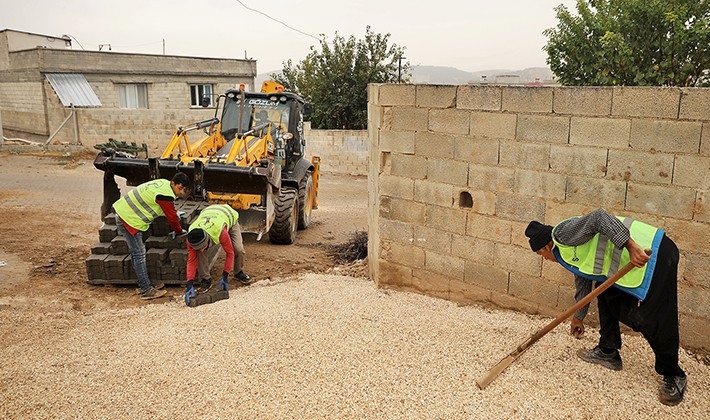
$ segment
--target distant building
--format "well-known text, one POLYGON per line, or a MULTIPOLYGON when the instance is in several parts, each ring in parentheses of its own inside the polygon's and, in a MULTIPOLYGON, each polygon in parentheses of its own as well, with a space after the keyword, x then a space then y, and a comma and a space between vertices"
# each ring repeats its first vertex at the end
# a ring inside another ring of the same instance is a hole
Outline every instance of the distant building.
POLYGON ((520 78, 521 80, 520 75, 514 74, 503 74, 499 75, 495 75, 495 83, 498 84, 519 84, 521 83, 520 78))
POLYGON ((176 128, 214 116, 216 95, 243 83, 253 89, 256 75, 256 61, 249 59, 225 59, 81 50, 74 50, 69 36, 50 36, 5 29, 0 31, 0 113, 5 137, 17 137, 40 142, 50 139, 66 143, 80 143, 89 148, 98 143, 104 143, 110 138, 127 142, 146 143, 150 148, 163 150, 176 128), (200 107, 202 95, 211 95, 212 102, 209 108, 200 107))

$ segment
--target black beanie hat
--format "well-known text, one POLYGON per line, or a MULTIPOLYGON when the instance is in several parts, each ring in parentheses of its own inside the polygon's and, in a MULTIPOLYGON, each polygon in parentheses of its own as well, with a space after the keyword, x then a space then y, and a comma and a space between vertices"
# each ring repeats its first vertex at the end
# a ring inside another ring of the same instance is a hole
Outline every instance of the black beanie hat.
POLYGON ((527 227, 525 231, 525 235, 529 238, 529 243, 532 251, 536 252, 552 241, 552 233, 553 227, 549 225, 545 225, 536 221, 531 221, 527 227))
POLYGON ((208 238, 203 229, 199 228, 195 228, 188 233, 188 241, 192 248, 196 250, 200 250, 206 247, 208 243, 208 238))

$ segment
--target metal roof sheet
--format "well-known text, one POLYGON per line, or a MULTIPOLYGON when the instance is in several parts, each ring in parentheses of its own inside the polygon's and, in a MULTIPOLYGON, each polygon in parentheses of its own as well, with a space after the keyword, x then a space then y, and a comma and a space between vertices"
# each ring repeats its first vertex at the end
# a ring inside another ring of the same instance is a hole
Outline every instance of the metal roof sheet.
POLYGON ((61 73, 47 73, 46 76, 51 85, 59 97, 60 100, 65 107, 73 106, 78 107, 101 107, 101 102, 86 79, 83 74, 61 73))

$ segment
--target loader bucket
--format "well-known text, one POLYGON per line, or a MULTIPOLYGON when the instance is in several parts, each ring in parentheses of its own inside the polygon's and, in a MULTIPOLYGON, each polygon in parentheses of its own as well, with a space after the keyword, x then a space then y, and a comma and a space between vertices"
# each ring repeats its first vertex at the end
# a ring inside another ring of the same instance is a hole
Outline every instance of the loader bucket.
POLYGON ((274 217, 273 204, 273 191, 279 191, 281 180, 281 167, 270 162, 265 166, 251 166, 247 167, 217 162, 205 163, 197 159, 187 163, 174 159, 143 159, 113 156, 105 156, 101 154, 93 161, 96 168, 104 171, 104 199, 101 210, 103 217, 110 212, 114 202, 120 198, 120 192, 114 178, 118 176, 125 178, 128 186, 136 186, 153 179, 161 178, 170 179, 178 172, 186 173, 192 181, 190 198, 199 201, 207 201, 207 192, 222 195, 235 195, 239 194, 258 195, 265 198, 266 206, 238 209, 240 216, 239 222, 244 232, 256 233, 260 236, 268 230, 274 217))

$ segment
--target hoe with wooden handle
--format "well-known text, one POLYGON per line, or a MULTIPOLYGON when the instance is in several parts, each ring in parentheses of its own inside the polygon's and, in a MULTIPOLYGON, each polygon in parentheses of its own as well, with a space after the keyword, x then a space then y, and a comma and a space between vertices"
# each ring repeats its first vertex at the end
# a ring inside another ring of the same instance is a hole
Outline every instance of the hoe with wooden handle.
MULTIPOLYGON (((480 389, 484 389, 521 355, 530 347, 541 338, 581 308, 590 302, 600 294, 610 287, 635 267, 632 263, 627 263, 626 265, 566 311, 555 319, 542 329, 529 338, 487 372, 486 375, 476 380, 477 385, 480 389)), ((650 249, 644 250, 648 256, 652 253, 650 249)))

